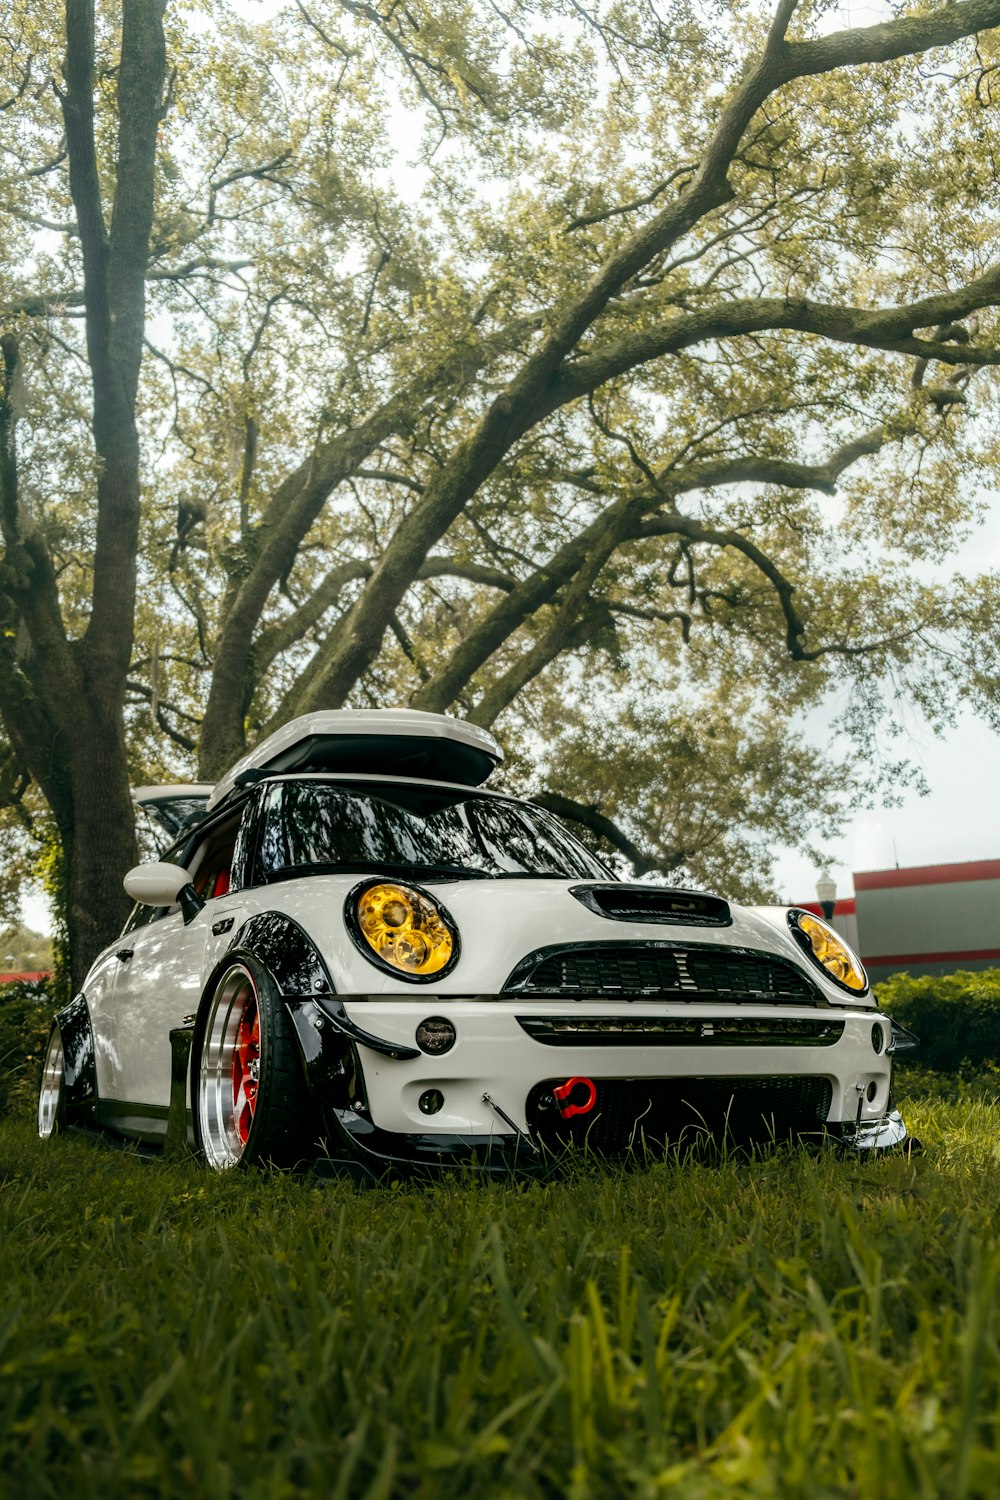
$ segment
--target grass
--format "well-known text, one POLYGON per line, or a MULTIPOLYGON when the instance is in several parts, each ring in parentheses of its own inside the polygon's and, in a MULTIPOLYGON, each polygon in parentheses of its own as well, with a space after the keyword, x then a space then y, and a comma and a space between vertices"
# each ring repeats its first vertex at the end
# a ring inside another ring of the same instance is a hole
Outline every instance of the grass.
POLYGON ((1000 1241, 1000 1113, 990 1085, 930 1085, 914 1074, 905 1114, 927 1144, 923 1157, 868 1163, 786 1149, 755 1161, 669 1163, 631 1171, 586 1166, 553 1184, 461 1180, 377 1190, 262 1174, 211 1176, 195 1164, 149 1161, 76 1137, 40 1144, 25 1119, 0 1122, 0 1492, 6 1495, 280 1497, 650 1496, 964 1498, 1000 1492, 1000 1241))

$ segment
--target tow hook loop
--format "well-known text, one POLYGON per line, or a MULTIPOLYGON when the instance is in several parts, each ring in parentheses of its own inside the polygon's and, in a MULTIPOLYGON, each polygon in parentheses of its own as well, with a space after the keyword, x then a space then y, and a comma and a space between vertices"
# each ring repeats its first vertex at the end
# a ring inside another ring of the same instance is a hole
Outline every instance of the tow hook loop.
POLYGON ((589 1113, 595 1107, 597 1095, 596 1088, 591 1079, 584 1077, 574 1077, 553 1089, 553 1096, 560 1114, 565 1119, 589 1113), (577 1102, 569 1102, 575 1094, 577 1102))

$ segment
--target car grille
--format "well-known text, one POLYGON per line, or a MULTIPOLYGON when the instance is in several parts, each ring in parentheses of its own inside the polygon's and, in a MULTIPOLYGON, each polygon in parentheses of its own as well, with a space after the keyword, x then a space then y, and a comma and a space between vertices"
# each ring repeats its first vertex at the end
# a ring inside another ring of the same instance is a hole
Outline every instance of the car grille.
POLYGON ((807 1076, 759 1078, 696 1077, 647 1080, 594 1079, 597 1098, 593 1111, 564 1121, 550 1101, 557 1079, 533 1087, 527 1101, 527 1121, 538 1141, 557 1150, 573 1144, 603 1154, 621 1155, 629 1150, 729 1146, 743 1147, 792 1140, 821 1133, 832 1102, 832 1084, 828 1078, 807 1076))
POLYGON ((630 1016, 519 1015, 516 1019, 524 1030, 535 1040, 546 1045, 561 1047, 598 1046, 696 1046, 704 1048, 760 1045, 775 1046, 832 1046, 843 1036, 844 1020, 824 1019, 787 1019, 764 1017, 731 1017, 717 1018, 630 1016))
POLYGON ((621 998, 661 998, 696 1001, 707 998, 749 1002, 817 1005, 826 1003, 808 977, 792 962, 763 953, 741 949, 691 945, 676 947, 665 944, 597 944, 541 950, 522 961, 508 978, 503 991, 529 995, 611 996, 621 998))

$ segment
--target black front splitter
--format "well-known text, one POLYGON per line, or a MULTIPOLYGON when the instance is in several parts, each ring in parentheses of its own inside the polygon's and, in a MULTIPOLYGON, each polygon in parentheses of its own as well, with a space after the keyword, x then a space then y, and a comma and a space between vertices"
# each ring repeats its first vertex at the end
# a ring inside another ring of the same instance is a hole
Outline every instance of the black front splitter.
POLYGON ((552 1158, 538 1151, 526 1136, 514 1134, 465 1135, 387 1132, 353 1109, 327 1107, 324 1112, 329 1125, 327 1152, 316 1161, 319 1174, 345 1176, 358 1181, 374 1181, 389 1177, 437 1175, 447 1170, 465 1170, 492 1177, 541 1173, 552 1169, 552 1158))

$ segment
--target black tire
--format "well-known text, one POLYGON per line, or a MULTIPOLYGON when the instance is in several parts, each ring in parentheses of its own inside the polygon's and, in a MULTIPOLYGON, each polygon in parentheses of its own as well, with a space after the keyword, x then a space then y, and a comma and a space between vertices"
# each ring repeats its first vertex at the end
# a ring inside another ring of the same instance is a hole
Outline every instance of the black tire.
POLYGON ((39 1092, 37 1115, 37 1125, 39 1138, 47 1139, 60 1132, 65 1126, 66 1098, 65 1060, 62 1036, 58 1024, 53 1024, 48 1041, 39 1092))
POLYGON ((309 1110, 303 1073, 291 1022, 279 992, 268 971, 249 954, 233 954, 215 981, 202 1007, 192 1056, 191 1079, 195 1139, 209 1166, 216 1170, 260 1164, 290 1167, 300 1163, 307 1155, 309 1110))

